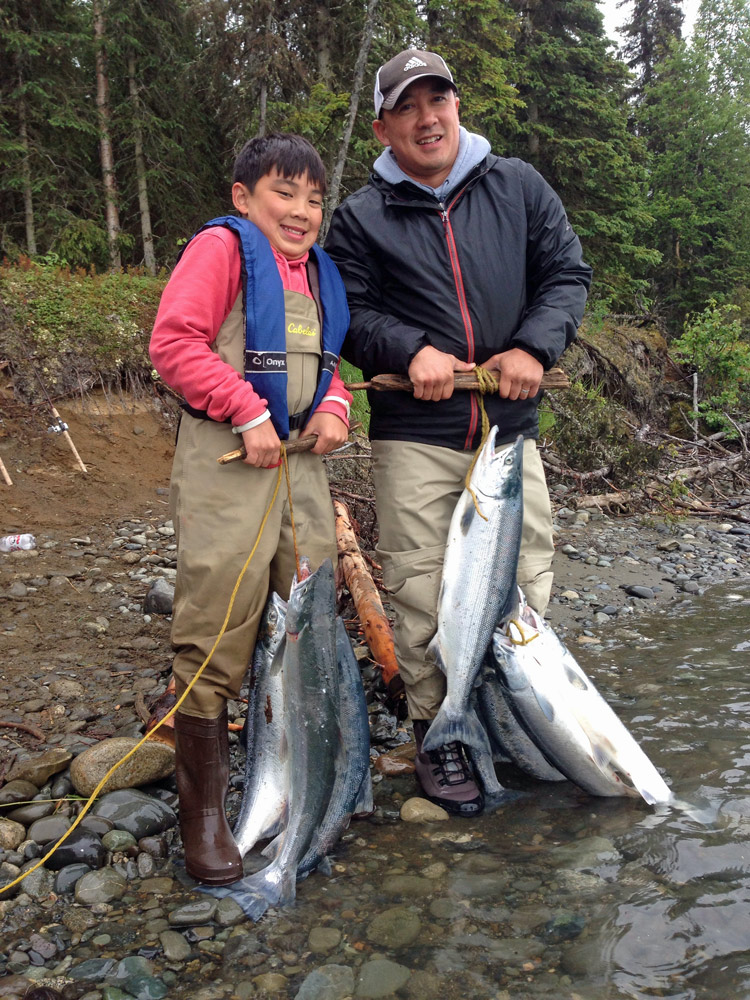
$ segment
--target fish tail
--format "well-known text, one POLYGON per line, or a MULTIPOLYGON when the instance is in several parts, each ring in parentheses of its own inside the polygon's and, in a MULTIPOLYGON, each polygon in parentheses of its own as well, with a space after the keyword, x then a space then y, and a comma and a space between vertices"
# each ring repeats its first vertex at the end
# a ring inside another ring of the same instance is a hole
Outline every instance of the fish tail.
POLYGON ((264 894, 258 891, 256 876, 248 876, 230 885, 221 887, 212 887, 204 885, 196 886, 200 891, 219 898, 230 897, 238 904, 249 919, 256 921, 264 914, 271 904, 264 894))
POLYGON ((422 747, 424 751, 433 750, 452 742, 458 742, 484 752, 491 753, 488 737, 474 710, 470 708, 458 715, 450 716, 444 702, 432 723, 425 736, 422 747))
POLYGON ((502 788, 500 792, 485 793, 485 799, 484 812, 488 813, 492 812, 524 797, 524 793, 519 791, 502 788))
POLYGON ((296 899, 296 890, 297 872, 295 868, 294 870, 282 872, 278 887, 279 893, 278 900, 278 904, 284 906, 291 904, 296 899))

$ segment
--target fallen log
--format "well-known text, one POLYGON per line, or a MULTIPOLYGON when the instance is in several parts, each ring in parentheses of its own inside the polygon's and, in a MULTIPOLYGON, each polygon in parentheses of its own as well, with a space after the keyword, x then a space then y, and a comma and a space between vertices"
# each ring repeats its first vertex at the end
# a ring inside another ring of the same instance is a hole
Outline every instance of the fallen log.
POLYGON ((406 707, 403 680, 400 675, 396 658, 392 630, 385 613, 378 590, 370 574, 358 544, 348 509, 342 501, 334 500, 337 545, 340 565, 373 658, 380 670, 387 690, 389 706, 400 719, 406 716, 406 707))

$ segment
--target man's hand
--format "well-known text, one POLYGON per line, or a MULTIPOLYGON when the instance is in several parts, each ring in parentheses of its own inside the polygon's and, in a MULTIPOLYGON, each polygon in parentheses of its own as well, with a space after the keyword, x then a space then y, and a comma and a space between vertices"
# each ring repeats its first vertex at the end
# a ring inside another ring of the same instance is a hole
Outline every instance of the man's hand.
POLYGON ((310 419, 302 432, 301 436, 314 435, 319 439, 310 451, 315 454, 321 455, 326 454, 342 446, 348 438, 348 427, 336 414, 323 412, 314 414, 310 419))
POLYGON ((242 438, 246 453, 245 463, 258 468, 269 468, 278 467, 281 461, 280 454, 280 440, 270 418, 255 427, 242 433, 242 438))
POLYGON ((408 368, 408 376, 414 386, 413 396, 418 399, 436 401, 450 398, 454 389, 454 371, 472 371, 476 364, 461 361, 452 355, 440 351, 430 346, 426 346, 415 355, 408 368))
POLYGON ((531 355, 518 347, 492 356, 480 366, 492 372, 498 379, 500 396, 507 399, 524 401, 537 395, 544 371, 543 366, 531 355))

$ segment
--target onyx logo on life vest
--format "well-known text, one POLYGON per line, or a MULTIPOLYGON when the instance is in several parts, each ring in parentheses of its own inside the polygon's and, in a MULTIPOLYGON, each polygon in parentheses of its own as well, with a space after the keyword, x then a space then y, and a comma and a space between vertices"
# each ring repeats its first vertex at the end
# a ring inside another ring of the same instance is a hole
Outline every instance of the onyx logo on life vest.
POLYGON ((262 372, 270 373, 274 372, 283 373, 287 372, 286 356, 285 352, 272 352, 254 351, 246 350, 245 355, 245 374, 252 374, 262 372))

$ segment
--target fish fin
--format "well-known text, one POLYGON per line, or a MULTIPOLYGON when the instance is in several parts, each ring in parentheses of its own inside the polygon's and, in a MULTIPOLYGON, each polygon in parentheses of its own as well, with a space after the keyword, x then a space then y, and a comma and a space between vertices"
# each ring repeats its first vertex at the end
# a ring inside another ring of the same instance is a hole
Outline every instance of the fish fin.
POLYGON ((296 870, 294 871, 285 871, 281 873, 281 877, 279 885, 278 905, 283 906, 291 904, 296 899, 296 870))
POLYGON ((276 649, 269 669, 269 676, 274 676, 280 673, 283 665, 283 661, 286 644, 286 635, 282 636, 276 649))
POLYGON ((587 691, 589 686, 580 668, 577 670, 568 662, 563 662, 563 668, 567 679, 571 686, 579 690, 587 691))
POLYGON ((524 792, 508 789, 501 786, 501 791, 496 793, 487 793, 485 790, 484 799, 484 812, 488 813, 492 812, 521 798, 526 797, 524 792))
POLYGON ((425 654, 425 659, 434 663, 440 669, 442 673, 447 674, 447 669, 438 633, 437 632, 428 645, 425 654))
POLYGON ((249 919, 256 921, 264 914, 271 904, 265 896, 257 891, 252 883, 253 876, 249 876, 227 886, 219 887, 213 887, 205 885, 195 886, 199 891, 220 898, 229 896, 237 903, 249 919))
POLYGON ((263 856, 270 859, 274 859, 277 855, 280 849, 283 838, 283 831, 276 836, 265 846, 261 852, 263 856))
POLYGON ((504 789, 498 780, 494 769, 494 765, 491 754, 488 754, 481 751, 477 751, 472 748, 470 754, 476 775, 479 777, 485 796, 500 794, 504 789))
POLYGON ((451 718, 448 714, 444 702, 435 718, 432 722, 424 738, 423 751, 433 750, 452 742, 457 741, 469 747, 474 747, 483 752, 491 753, 488 737, 474 710, 469 708, 457 717, 451 718))
POLYGON ((536 689, 532 688, 533 693, 540 708, 547 719, 551 722, 555 719, 555 712, 551 703, 539 693, 536 689))
POLYGON ((315 870, 327 876, 331 876, 333 871, 331 861, 328 856, 324 856, 318 864, 315 870))
POLYGON ((368 767, 361 784, 352 812, 354 816, 364 816, 372 814, 375 808, 374 804, 373 795, 372 777, 368 767))
POLYGON ((514 589, 511 590, 503 606, 500 610, 497 619, 497 626, 501 626, 508 621, 518 615, 519 611, 519 607, 517 595, 514 589))

